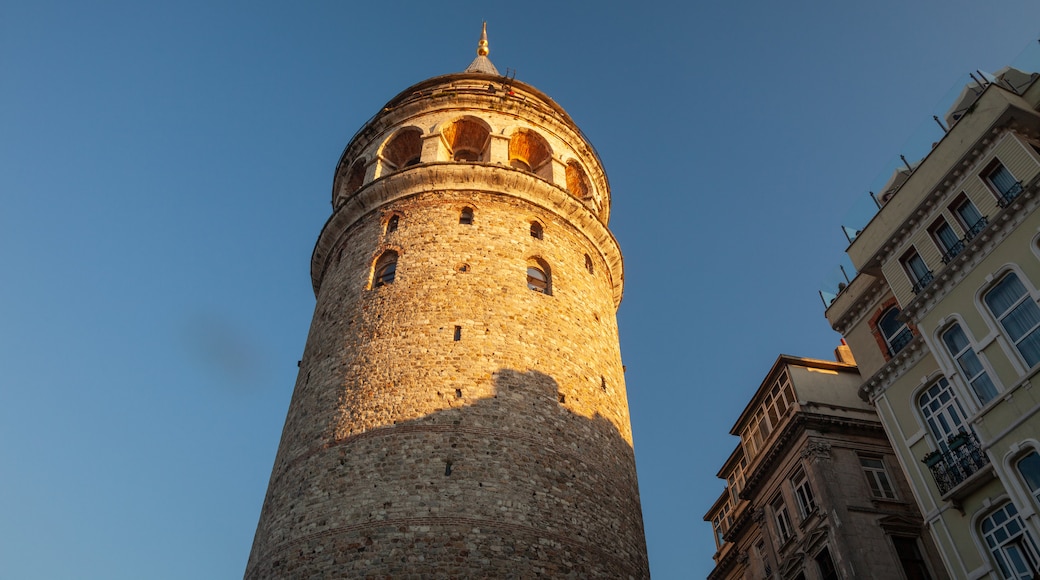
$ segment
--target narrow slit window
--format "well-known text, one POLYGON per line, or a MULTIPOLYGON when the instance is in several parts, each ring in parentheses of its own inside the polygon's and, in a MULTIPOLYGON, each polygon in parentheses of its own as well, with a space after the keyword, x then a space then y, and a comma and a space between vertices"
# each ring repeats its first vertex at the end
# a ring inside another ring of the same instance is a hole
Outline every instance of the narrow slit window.
POLYGON ((461 210, 459 220, 459 224, 466 225, 472 225, 474 217, 474 210, 470 207, 466 207, 461 210))
POLYGON ((460 326, 455 326, 454 329, 453 341, 459 341, 461 340, 462 332, 462 327, 460 326))
POLYGON ((552 295, 552 289, 550 268, 539 260, 529 262, 527 269, 527 285, 530 290, 547 295, 552 295))
POLYGON ((397 252, 389 250, 381 255, 376 261, 374 265, 372 287, 375 288, 391 284, 395 281, 396 275, 396 268, 398 256, 397 252))
POLYGON ((530 235, 534 238, 539 240, 543 239, 544 232, 543 227, 538 221, 533 221, 530 225, 530 235))
POLYGON ((594 274, 594 267, 592 259, 588 254, 585 254, 585 267, 589 274, 594 274))

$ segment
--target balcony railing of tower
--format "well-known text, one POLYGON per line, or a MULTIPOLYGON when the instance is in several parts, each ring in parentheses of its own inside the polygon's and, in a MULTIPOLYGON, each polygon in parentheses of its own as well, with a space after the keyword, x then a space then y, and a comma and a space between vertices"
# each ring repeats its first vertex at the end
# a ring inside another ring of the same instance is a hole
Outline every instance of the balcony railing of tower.
POLYGON ((982 450, 979 442, 973 433, 961 431, 948 439, 947 443, 948 451, 935 451, 925 456, 922 461, 930 470, 940 494, 945 495, 989 464, 989 459, 982 450))
MULTIPOLYGON (((1006 80, 999 80, 993 75, 975 71, 961 76, 931 109, 931 115, 921 120, 900 149, 900 153, 892 157, 881 169, 870 183, 866 192, 856 197, 852 206, 841 221, 841 229, 847 243, 846 250, 885 204, 896 195, 919 164, 965 114, 973 109, 976 100, 990 84, 996 84, 1004 89, 1018 93, 1024 88, 1006 80)), ((1027 73, 1037 73, 1040 69, 1040 42, 1031 39, 1009 66, 1027 73)), ((830 276, 821 282, 819 293, 826 309, 849 283, 830 276)), ((1003 203, 1010 203, 1016 194, 1003 203)))
MULTIPOLYGON (((461 95, 477 95, 481 96, 496 95, 505 101, 532 108, 541 115, 548 115, 571 127, 583 140, 593 154, 598 163, 603 166, 602 158, 592 142, 576 123, 571 119, 562 115, 556 110, 543 104, 536 99, 529 99, 527 95, 513 90, 515 71, 511 71, 512 76, 504 77, 499 81, 488 81, 472 79, 455 81, 450 83, 416 91, 395 102, 393 107, 387 107, 370 117, 351 137, 341 156, 345 155, 351 144, 370 127, 374 120, 389 111, 420 99, 435 97, 445 97, 456 98, 461 95)), ((604 178, 609 189, 609 180, 604 172, 604 178)))

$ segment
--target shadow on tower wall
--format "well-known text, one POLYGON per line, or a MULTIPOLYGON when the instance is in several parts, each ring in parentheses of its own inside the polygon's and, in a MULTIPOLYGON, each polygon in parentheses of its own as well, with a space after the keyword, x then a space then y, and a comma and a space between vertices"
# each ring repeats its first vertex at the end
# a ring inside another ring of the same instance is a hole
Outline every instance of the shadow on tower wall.
POLYGON ((649 577, 633 451, 611 421, 597 415, 590 419, 572 412, 560 397, 556 380, 542 372, 501 369, 493 375, 494 395, 460 407, 436 411, 421 417, 335 439, 281 463, 272 477, 245 577, 395 577, 419 573, 423 578, 474 577, 515 578, 546 577, 649 577))

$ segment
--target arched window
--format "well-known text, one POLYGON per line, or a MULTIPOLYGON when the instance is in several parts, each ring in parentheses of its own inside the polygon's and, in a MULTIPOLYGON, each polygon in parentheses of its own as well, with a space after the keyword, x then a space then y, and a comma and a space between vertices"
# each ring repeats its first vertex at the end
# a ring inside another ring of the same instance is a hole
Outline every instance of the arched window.
POLYGON ((534 173, 546 179, 551 179, 552 171, 550 162, 551 158, 551 150, 544 138, 532 131, 525 129, 519 129, 511 136, 508 147, 510 166, 515 168, 534 173))
POLYGON ((372 288, 377 288, 382 286, 391 284, 395 281, 398 256, 397 252, 390 250, 386 250, 375 262, 373 268, 372 288))
POLYGON ((400 131, 383 147, 382 156, 396 169, 402 169, 419 163, 421 158, 422 141, 421 137, 422 133, 418 128, 410 127, 400 131))
POLYGON ((951 436, 961 431, 967 432, 971 430, 966 421, 966 415, 947 379, 943 376, 919 396, 919 405, 925 421, 937 444, 943 452, 949 452, 948 440, 951 436))
POLYGON ((453 161, 477 162, 486 160, 486 154, 490 137, 490 128, 483 121, 469 117, 465 117, 456 120, 445 126, 442 132, 442 137, 450 149, 453 161))
POLYGON ((385 232, 388 234, 397 230, 398 228, 400 215, 394 213, 387 222, 385 232))
POLYGON ((589 274, 594 274, 594 267, 592 259, 588 254, 585 254, 585 267, 589 274))
POLYGON ((1023 480, 1030 491, 1035 501, 1040 505, 1040 455, 1036 451, 1032 451, 1017 462, 1017 468, 1023 480))
POLYGON ((474 210, 470 207, 465 207, 461 210, 459 220, 459 224, 468 225, 472 225, 474 217, 474 210))
POLYGON ((978 356, 973 349, 967 336, 959 324, 955 324, 942 334, 942 338, 950 354, 956 361, 961 371, 965 381, 969 383, 983 406, 997 395, 997 391, 992 381, 985 370, 978 356))
POLYGON ((1002 578, 1010 580, 1033 579, 1040 571, 1040 567, 1036 544, 1023 523, 1016 508, 1011 502, 1007 502, 981 521, 980 530, 984 541, 1000 572, 1002 578))
POLYGON ((1034 367, 1040 360, 1040 309, 1016 274, 1010 273, 998 282, 985 296, 984 301, 989 309, 999 322, 1006 336, 1014 345, 1025 361, 1028 367, 1034 367))
POLYGON ((565 171, 566 185, 567 190, 578 199, 586 200, 591 198, 591 188, 586 174, 580 163, 574 159, 567 162, 565 171))
POLYGON ((543 227, 538 221, 532 221, 530 225, 530 233, 531 237, 541 240, 544 234, 543 227))
POLYGON ((887 347, 889 356, 893 356, 902 350, 912 339, 912 333, 908 326, 898 318, 900 313, 899 308, 893 307, 883 314, 878 321, 877 326, 887 347))
POLYGON ((366 170, 363 158, 355 161, 349 170, 344 193, 348 195, 358 190, 363 184, 366 170))
POLYGON ((551 272, 547 264, 538 259, 533 259, 528 262, 527 271, 527 285, 529 289, 546 295, 552 295, 551 272))

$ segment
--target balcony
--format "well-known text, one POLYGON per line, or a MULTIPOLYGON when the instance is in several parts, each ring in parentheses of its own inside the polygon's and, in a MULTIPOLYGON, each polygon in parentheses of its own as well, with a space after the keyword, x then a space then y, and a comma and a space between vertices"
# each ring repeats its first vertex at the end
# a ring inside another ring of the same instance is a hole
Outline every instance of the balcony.
POLYGON ((983 216, 974 224, 968 230, 965 235, 964 241, 966 242, 972 239, 988 225, 988 217, 983 216))
POLYGON ((915 295, 919 293, 931 283, 934 279, 934 274, 930 271, 928 271, 921 276, 913 285, 912 290, 915 295))
POLYGON ((1017 182, 1001 193, 998 203, 999 207, 1005 208, 1019 196, 1023 190, 1021 182, 1017 182))
POLYGON ((966 231, 965 236, 949 248, 947 250, 942 257, 942 263, 947 264, 960 254, 961 254, 969 242, 988 225, 988 217, 982 217, 966 231))
POLYGON ((888 341, 889 346, 888 353, 890 357, 893 357, 909 344, 913 340, 913 335, 911 331, 908 327, 904 326, 900 331, 888 341))
POLYGON ((973 433, 962 432, 952 436, 948 441, 949 452, 937 451, 926 455, 923 461, 930 470, 941 495, 945 495, 979 471, 989 465, 989 460, 983 452, 977 439, 973 433))

